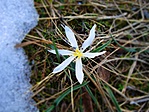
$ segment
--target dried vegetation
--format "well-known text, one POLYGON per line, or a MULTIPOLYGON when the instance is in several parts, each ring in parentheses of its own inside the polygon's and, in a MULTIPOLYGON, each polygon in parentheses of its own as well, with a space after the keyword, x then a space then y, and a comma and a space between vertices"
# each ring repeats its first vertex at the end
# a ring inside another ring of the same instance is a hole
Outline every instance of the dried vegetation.
POLYGON ((31 83, 34 85, 32 89, 34 92, 33 98, 34 98, 40 111, 48 112, 52 111, 57 112, 114 112, 118 111, 131 112, 149 112, 149 5, 148 0, 124 0, 126 1, 118 0, 67 0, 35 0, 35 6, 40 16, 38 26, 29 33, 21 44, 15 46, 18 47, 24 47, 29 58, 30 63, 32 66, 32 76, 31 83), (72 28, 76 35, 79 45, 88 37, 89 31, 94 24, 97 24, 96 33, 96 39, 89 49, 93 52, 98 52, 102 50, 108 51, 105 55, 91 59, 84 60, 84 70, 85 75, 84 82, 81 86, 77 81, 74 72, 74 63, 73 63, 63 71, 57 74, 52 74, 52 70, 67 57, 63 57, 58 55, 56 56, 46 51, 49 49, 71 49, 67 41, 64 30, 61 26, 61 24, 65 24, 71 28, 72 28))

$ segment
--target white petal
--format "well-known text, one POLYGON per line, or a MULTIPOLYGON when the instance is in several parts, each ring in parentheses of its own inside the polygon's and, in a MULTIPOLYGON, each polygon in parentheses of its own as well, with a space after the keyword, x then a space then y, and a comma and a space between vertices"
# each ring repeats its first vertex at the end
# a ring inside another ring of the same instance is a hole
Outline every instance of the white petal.
POLYGON ((56 54, 56 51, 54 50, 48 50, 48 52, 55 54, 56 54))
POLYGON ((60 72, 68 66, 71 62, 72 61, 73 61, 75 57, 73 56, 71 56, 68 58, 55 68, 52 73, 56 73, 60 72))
POLYGON ((103 52, 95 53, 86 53, 88 52, 84 53, 83 54, 84 57, 93 58, 100 55, 104 54, 106 51, 101 51, 103 52))
POLYGON ((83 51, 89 46, 90 46, 93 41, 95 37, 95 32, 96 24, 94 24, 94 25, 90 31, 89 36, 84 42, 82 46, 83 51))
POLYGON ((67 26, 64 27, 66 35, 72 47, 77 48, 78 48, 78 45, 76 39, 72 30, 67 26))
POLYGON ((84 74, 82 70, 82 63, 81 58, 77 58, 79 59, 76 59, 76 64, 75 69, 76 73, 76 77, 79 83, 82 84, 84 78, 84 74))
MULTIPOLYGON (((72 55, 73 53, 73 51, 65 50, 58 50, 59 54, 64 55, 72 55)), ((51 53, 56 54, 56 51, 54 50, 47 50, 51 53)))

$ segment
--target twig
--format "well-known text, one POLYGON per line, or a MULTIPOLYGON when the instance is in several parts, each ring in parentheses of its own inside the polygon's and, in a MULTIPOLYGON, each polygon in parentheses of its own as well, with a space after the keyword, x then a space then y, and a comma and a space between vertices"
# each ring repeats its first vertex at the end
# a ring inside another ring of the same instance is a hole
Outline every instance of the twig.
POLYGON ((138 105, 138 103, 140 103, 144 102, 149 101, 149 95, 144 95, 146 96, 143 96, 135 98, 131 98, 130 100, 131 100, 130 104, 134 104, 138 105))
MULTIPOLYGON (((125 93, 127 88, 128 82, 134 70, 137 63, 137 61, 134 61, 129 71, 128 76, 126 82, 122 91, 122 93, 125 93)), ((135 59, 138 59, 138 55, 137 56, 136 54, 135 59)))
POLYGON ((69 70, 71 84, 71 102, 72 108, 72 112, 75 112, 74 106, 74 102, 73 91, 73 81, 72 80, 70 71, 69 70))
POLYGON ((71 16, 57 17, 47 17, 39 18, 39 22, 41 20, 51 20, 63 18, 64 19, 93 19, 100 20, 113 19, 120 18, 128 14, 126 13, 122 13, 121 15, 113 16, 100 16, 102 17, 98 16, 93 16, 95 15, 89 16, 81 15, 75 16, 71 16))
POLYGON ((113 61, 122 60, 129 60, 138 61, 146 64, 149 65, 149 63, 146 62, 146 61, 136 58, 138 59, 134 58, 116 58, 116 57, 113 59, 109 59, 102 63, 103 64, 113 61))

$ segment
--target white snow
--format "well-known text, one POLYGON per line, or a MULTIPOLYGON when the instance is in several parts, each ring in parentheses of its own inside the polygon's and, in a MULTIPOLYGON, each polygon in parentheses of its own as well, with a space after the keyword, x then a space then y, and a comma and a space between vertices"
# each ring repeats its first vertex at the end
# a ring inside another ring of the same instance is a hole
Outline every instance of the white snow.
POLYGON ((34 7, 33 0, 0 0, 0 112, 37 112, 38 110, 36 106, 34 106, 35 103, 31 98, 32 93, 28 91, 31 86, 30 82, 29 84, 30 78, 30 66, 29 68, 27 57, 26 57, 23 49, 21 48, 17 48, 13 47, 18 43, 22 43, 21 42, 25 36, 31 29, 37 25, 38 14, 37 13, 34 7))

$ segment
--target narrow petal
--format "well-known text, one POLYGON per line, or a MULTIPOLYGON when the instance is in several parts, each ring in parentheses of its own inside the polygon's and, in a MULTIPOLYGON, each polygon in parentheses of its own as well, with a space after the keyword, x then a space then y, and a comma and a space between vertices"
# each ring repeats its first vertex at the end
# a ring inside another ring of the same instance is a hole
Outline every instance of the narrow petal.
POLYGON ((78 45, 74 34, 72 30, 67 26, 64 27, 66 35, 72 47, 77 48, 78 48, 78 45))
POLYGON ((82 84, 84 78, 84 74, 82 70, 82 63, 81 58, 78 58, 76 61, 76 66, 75 67, 76 73, 76 77, 79 83, 82 84))
POLYGON ((82 46, 83 51, 89 46, 90 46, 93 41, 95 37, 95 32, 96 24, 94 24, 94 25, 90 31, 89 36, 84 42, 82 46))
POLYGON ((106 51, 101 51, 103 52, 95 53, 86 53, 88 52, 84 53, 83 54, 84 57, 93 58, 100 55, 104 54, 106 51))
POLYGON ((75 57, 73 56, 71 56, 68 58, 55 68, 52 73, 56 73, 60 72, 68 66, 71 62, 72 61, 73 61, 75 57))
POLYGON ((54 50, 48 50, 48 52, 55 54, 56 54, 56 51, 54 50))
MULTIPOLYGON (((58 50, 59 54, 64 55, 72 55, 73 53, 73 51, 65 50, 58 50)), ((47 50, 51 53, 56 54, 55 50, 47 50)))

